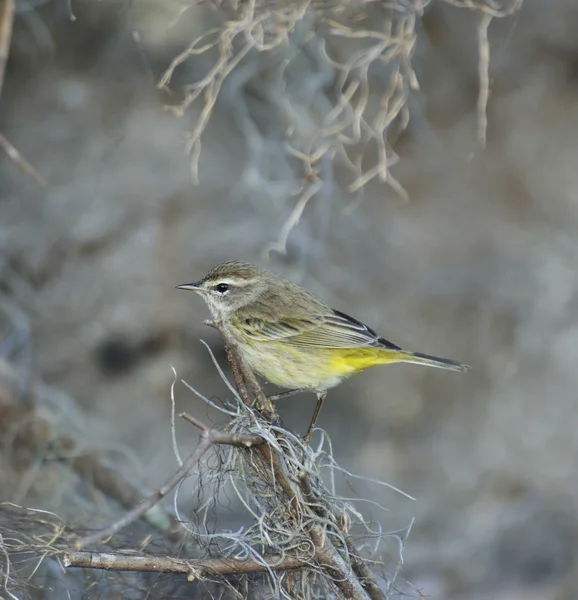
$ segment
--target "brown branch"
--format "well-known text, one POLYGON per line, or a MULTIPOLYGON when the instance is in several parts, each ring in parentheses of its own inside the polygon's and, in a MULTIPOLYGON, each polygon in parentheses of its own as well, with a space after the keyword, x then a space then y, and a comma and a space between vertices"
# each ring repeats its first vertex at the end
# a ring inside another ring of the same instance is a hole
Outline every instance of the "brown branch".
MULTIPOLYGON (((385 594, 379 585, 375 576, 365 562, 360 558, 354 545, 351 539, 342 528, 342 532, 353 571, 358 578, 365 591, 370 596, 371 600, 386 600, 385 594)), ((302 471, 299 475, 299 482, 308 503, 318 515, 324 518, 328 518, 327 512, 321 503, 316 500, 306 471, 302 471)))
POLYGON ((241 374, 244 381, 250 386, 255 397, 257 408, 263 412, 268 420, 273 423, 278 423, 278 415, 271 401, 266 398, 256 377, 253 372, 244 361, 240 352, 236 341, 222 322, 217 322, 213 324, 221 334, 224 339, 227 349, 228 358, 235 378, 235 371, 241 374))
POLYGON ((190 581, 204 576, 262 572, 272 569, 278 571, 302 568, 308 566, 305 562, 293 557, 283 557, 279 555, 271 555, 262 557, 262 562, 251 559, 231 559, 227 558, 199 560, 190 560, 168 557, 129 555, 101 552, 71 551, 65 553, 63 557, 63 563, 65 567, 77 567, 92 568, 116 571, 153 572, 187 574, 190 581))
POLYGON ((194 417, 193 417, 187 413, 181 413, 179 416, 191 423, 209 435, 213 444, 218 444, 245 447, 250 448, 248 447, 258 446, 264 443, 264 441, 262 437, 258 435, 246 434, 235 434, 211 429, 194 417))
POLYGON ((222 333, 220 327, 213 321, 207 320, 203 323, 210 327, 217 329, 222 335, 225 341, 225 348, 228 361, 230 365, 235 385, 243 403, 250 407, 255 403, 249 394, 245 380, 239 366, 241 361, 237 351, 233 346, 227 343, 227 337, 222 333))
POLYGON ((104 529, 78 540, 76 546, 79 550, 109 538, 117 532, 141 517, 157 504, 185 478, 188 473, 212 445, 219 444, 250 447, 256 444, 262 443, 262 439, 257 436, 242 436, 230 434, 211 429, 188 415, 189 421, 194 422, 202 430, 200 443, 184 462, 180 468, 157 490, 111 525, 104 529))
POLYGON ((344 533, 343 535, 346 545, 353 570, 359 579, 361 584, 372 600, 386 600, 386 595, 380 587, 374 574, 365 562, 359 556, 355 547, 350 537, 344 533))
POLYGON ((348 600, 367 600, 368 597, 361 583, 350 566, 339 553, 335 547, 330 541, 325 533, 319 525, 309 525, 308 532, 315 545, 315 559, 319 566, 325 568, 329 573, 334 583, 348 600))

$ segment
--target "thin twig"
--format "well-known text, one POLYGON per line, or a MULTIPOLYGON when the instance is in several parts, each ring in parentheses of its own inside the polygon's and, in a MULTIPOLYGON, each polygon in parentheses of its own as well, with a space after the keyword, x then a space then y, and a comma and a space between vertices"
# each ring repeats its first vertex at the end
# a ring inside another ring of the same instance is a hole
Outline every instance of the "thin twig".
POLYGON ((94 568, 115 571, 152 572, 187 574, 190 581, 204 576, 262 572, 272 569, 277 571, 302 568, 308 565, 302 561, 293 557, 277 555, 266 555, 261 558, 262 563, 251 559, 236 559, 230 558, 198 560, 188 560, 170 557, 130 555, 100 552, 72 551, 65 553, 63 557, 63 566, 68 567, 94 568))
POLYGON ((212 430, 200 421, 187 413, 181 413, 179 416, 194 425, 209 436, 213 444, 221 444, 248 448, 258 446, 264 443, 264 440, 261 436, 248 434, 237 434, 225 432, 221 432, 217 430, 212 430))
POLYGON ((267 399, 260 386, 255 375, 245 362, 242 357, 238 349, 238 346, 234 338, 221 321, 215 324, 215 326, 221 334, 225 341, 225 343, 228 348, 228 356, 233 371, 238 370, 242 375, 243 379, 251 388, 256 400, 256 405, 258 409, 264 412, 268 420, 274 423, 278 421, 278 415, 271 401, 267 399))
POLYGON ((239 366, 240 362, 240 357, 232 355, 236 351, 236 347, 231 344, 227 343, 227 339, 226 334, 223 333, 219 325, 213 321, 207 319, 203 324, 218 330, 225 340, 225 349, 227 354, 227 358, 231 368, 234 382, 243 403, 247 406, 251 407, 254 403, 252 398, 250 397, 244 377, 239 366))
MULTIPOLYGON (((0 95, 3 87, 6 65, 8 60, 15 10, 14 0, 0 0, 2 4, 0 8, 0 95)), ((43 187, 47 185, 45 180, 36 170, 9 141, 4 135, 0 133, 0 147, 16 165, 20 167, 23 171, 34 179, 38 186, 43 187)))

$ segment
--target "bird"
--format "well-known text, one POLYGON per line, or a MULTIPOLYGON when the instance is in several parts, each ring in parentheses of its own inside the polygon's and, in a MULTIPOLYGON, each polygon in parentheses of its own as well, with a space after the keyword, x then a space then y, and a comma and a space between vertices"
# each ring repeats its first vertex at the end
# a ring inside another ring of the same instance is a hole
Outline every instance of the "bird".
POLYGON ((410 352, 380 336, 371 328, 348 314, 332 308, 312 292, 268 270, 244 262, 226 261, 215 266, 201 279, 193 283, 177 285, 177 289, 194 291, 205 301, 213 319, 221 323, 233 338, 243 359, 254 372, 266 380, 288 391, 271 398, 276 399, 306 390, 316 393, 317 405, 305 441, 309 441, 329 389, 333 388, 350 376, 373 366, 397 363, 409 363, 462 372, 469 370, 469 366, 458 361, 417 352, 410 352))

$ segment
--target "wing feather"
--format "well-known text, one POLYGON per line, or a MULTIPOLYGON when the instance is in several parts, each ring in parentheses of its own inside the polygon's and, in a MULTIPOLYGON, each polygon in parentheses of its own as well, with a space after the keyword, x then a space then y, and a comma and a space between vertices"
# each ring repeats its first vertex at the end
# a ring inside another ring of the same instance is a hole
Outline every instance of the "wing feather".
POLYGON ((330 313, 306 318, 291 317, 275 321, 259 318, 248 318, 236 323, 238 327, 242 328, 246 335, 256 341, 276 341, 289 343, 296 345, 324 348, 347 348, 374 347, 401 350, 398 346, 377 335, 375 331, 361 322, 339 311, 334 310, 330 313))

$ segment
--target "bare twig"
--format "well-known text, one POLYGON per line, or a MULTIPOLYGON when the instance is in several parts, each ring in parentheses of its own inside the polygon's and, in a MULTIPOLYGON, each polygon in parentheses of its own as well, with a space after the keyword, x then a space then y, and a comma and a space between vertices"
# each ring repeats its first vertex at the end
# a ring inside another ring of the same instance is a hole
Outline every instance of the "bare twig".
POLYGON ((490 46, 488 38, 488 28, 493 18, 503 18, 511 15, 519 10, 524 0, 502 0, 498 1, 484 0, 445 0, 445 2, 457 7, 470 9, 479 13, 479 18, 477 26, 478 44, 478 70, 479 90, 477 104, 477 139, 481 148, 486 148, 487 130, 487 108, 490 92, 490 80, 489 76, 490 58, 490 46))
MULTIPOLYGON (((249 367, 247 366, 240 353, 236 342, 234 338, 220 321, 214 324, 224 339, 227 349, 227 353, 231 366, 235 380, 241 379, 249 385, 256 399, 256 405, 258 409, 264 412, 268 420, 274 423, 278 421, 278 415, 272 402, 267 399, 260 386, 255 375, 249 367)), ((248 400, 250 406, 253 404, 248 400)))
POLYGON ((481 11, 491 16, 491 17, 502 18, 509 16, 518 11, 522 5, 523 0, 501 0, 497 1, 491 0, 443 0, 447 3, 460 8, 465 8, 478 11, 481 11))
POLYGON ((326 568, 331 575, 335 584, 343 594, 345 598, 353 600, 367 600, 368 597, 360 581, 355 574, 350 564, 344 560, 323 530, 319 525, 314 525, 309 528, 309 533, 316 547, 315 557, 320 566, 326 568))
POLYGON ((228 558, 197 561, 168 557, 130 555, 100 552, 71 551, 65 553, 63 557, 63 563, 65 567, 74 567, 93 568, 116 571, 154 572, 187 574, 190 581, 206 576, 262 572, 272 569, 278 571, 302 568, 307 565, 302 561, 293 557, 277 555, 264 555, 259 562, 252 559, 238 559, 228 558))
POLYGON ((248 448, 260 445, 264 443, 264 439, 258 435, 226 433, 211 429, 197 419, 186 413, 181 413, 179 416, 193 424, 207 435, 209 436, 213 444, 221 444, 248 448))
POLYGON ((240 367, 241 361, 234 341, 228 334, 223 332, 222 326, 211 320, 206 320, 204 324, 219 331, 224 339, 225 343, 225 349, 227 354, 227 358, 231 368, 234 382, 242 402, 247 406, 251 407, 253 404, 253 400, 250 396, 248 391, 246 382, 240 367))

